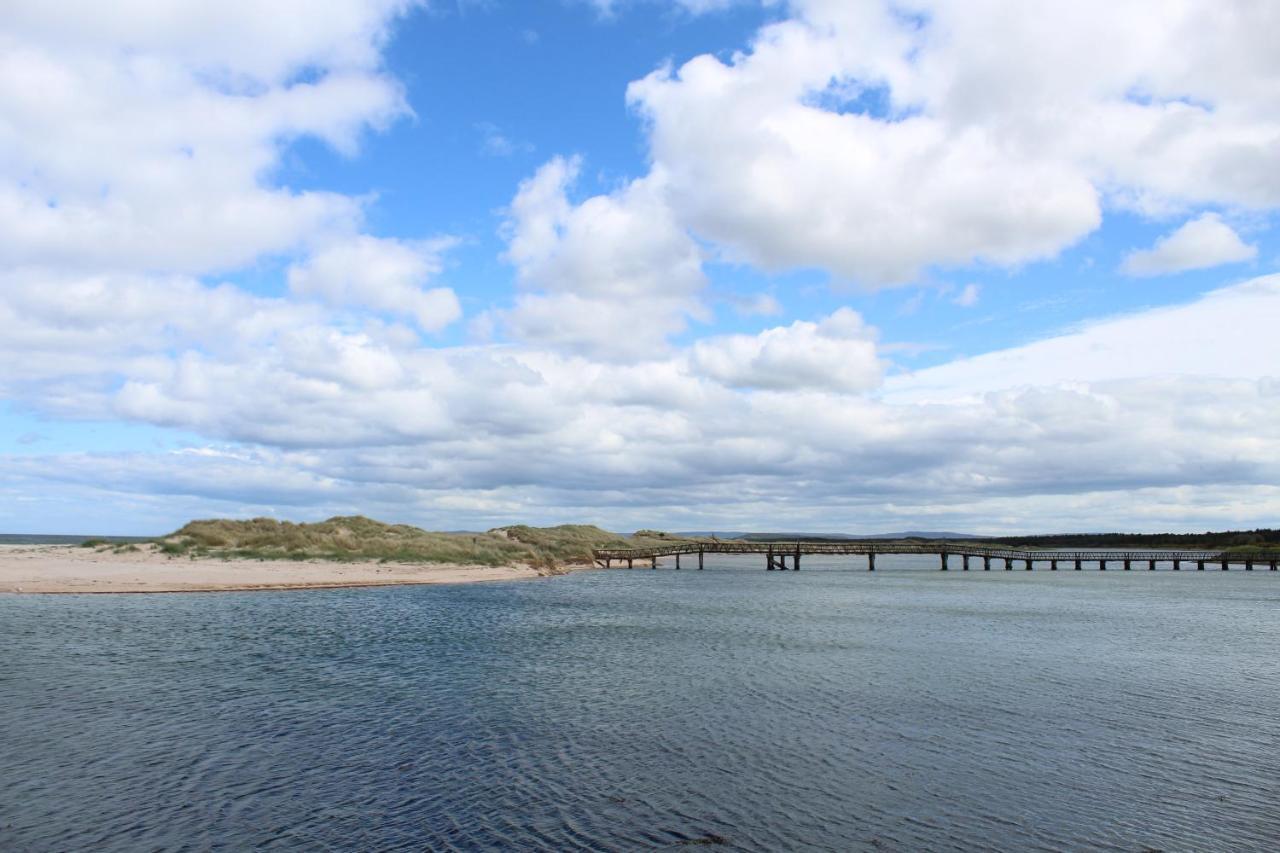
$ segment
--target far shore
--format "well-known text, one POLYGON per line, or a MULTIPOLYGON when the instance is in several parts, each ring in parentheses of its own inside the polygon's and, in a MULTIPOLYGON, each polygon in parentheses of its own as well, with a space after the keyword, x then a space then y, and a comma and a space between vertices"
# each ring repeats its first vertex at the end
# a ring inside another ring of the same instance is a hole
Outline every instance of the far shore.
POLYGON ((148 544, 124 552, 64 545, 0 545, 0 594, 70 594, 202 592, 311 589, 426 584, 448 584, 529 579, 560 573, 521 564, 505 566, 361 561, 347 562, 312 560, 257 560, 173 557, 148 544))

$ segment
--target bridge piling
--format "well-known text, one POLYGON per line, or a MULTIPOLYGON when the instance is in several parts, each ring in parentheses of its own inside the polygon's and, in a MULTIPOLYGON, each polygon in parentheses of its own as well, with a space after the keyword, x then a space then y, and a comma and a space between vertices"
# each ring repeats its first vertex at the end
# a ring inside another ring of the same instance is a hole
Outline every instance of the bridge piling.
POLYGON ((876 571, 876 557, 881 554, 936 554, 940 570, 950 570, 952 557, 959 557, 960 568, 965 571, 974 570, 973 558, 981 558, 983 571, 990 571, 994 560, 1003 561, 1003 569, 1011 572, 1019 561, 1023 570, 1034 571, 1036 561, 1047 563, 1051 571, 1073 567, 1080 572, 1085 562, 1097 562, 1100 572, 1116 567, 1107 564, 1119 562, 1126 572, 1145 562, 1148 571, 1155 571, 1158 563, 1167 562, 1173 571, 1180 571, 1184 562, 1194 563, 1196 571, 1204 571, 1207 567, 1229 572, 1233 563, 1247 571, 1280 569, 1280 551, 1233 554, 1221 551, 1189 551, 1124 549, 1080 551, 964 545, 952 542, 912 543, 869 541, 839 542, 832 541, 766 542, 704 540, 634 548, 601 548, 592 551, 592 565, 612 569, 617 561, 620 568, 634 569, 636 560, 648 560, 652 569, 658 569, 658 560, 670 557, 676 570, 684 570, 684 557, 696 555, 699 569, 705 568, 706 553, 754 554, 766 556, 766 569, 799 571, 804 555, 844 554, 866 556, 868 571, 876 571), (1066 561, 1074 566, 1058 565, 1066 561))

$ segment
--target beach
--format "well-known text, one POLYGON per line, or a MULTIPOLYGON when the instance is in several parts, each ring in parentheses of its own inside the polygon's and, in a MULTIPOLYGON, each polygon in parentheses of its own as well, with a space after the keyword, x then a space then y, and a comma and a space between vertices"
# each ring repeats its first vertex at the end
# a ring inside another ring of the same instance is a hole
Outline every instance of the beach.
POLYGON ((381 563, 373 561, 343 562, 312 560, 229 560, 167 555, 152 545, 138 545, 134 551, 61 545, 0 545, 0 593, 142 593, 302 589, 413 584, 448 584, 525 579, 547 575, 548 571, 525 564, 495 566, 437 563, 381 563))

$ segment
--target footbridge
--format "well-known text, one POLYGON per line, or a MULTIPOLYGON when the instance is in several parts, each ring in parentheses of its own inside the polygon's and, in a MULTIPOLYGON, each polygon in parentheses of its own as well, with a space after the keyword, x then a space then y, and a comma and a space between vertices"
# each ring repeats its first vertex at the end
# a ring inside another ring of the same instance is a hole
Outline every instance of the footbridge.
POLYGON ((1110 564, 1129 572, 1134 565, 1154 571, 1160 563, 1178 572, 1185 564, 1203 572, 1207 567, 1227 571, 1233 565, 1250 572, 1258 567, 1276 571, 1280 560, 1280 552, 1237 554, 1220 551, 1107 549, 1089 550, 1026 549, 972 545, 951 541, 898 542, 852 540, 836 542, 816 542, 692 541, 648 547, 597 549, 593 552, 596 565, 602 568, 624 567, 633 569, 637 561, 648 562, 650 568, 657 569, 659 559, 673 557, 675 569, 682 569, 682 558, 696 559, 696 569, 703 569, 706 554, 754 554, 762 556, 765 570, 800 570, 802 557, 812 555, 846 555, 865 558, 867 571, 875 571, 877 556, 887 554, 924 554, 938 556, 940 570, 945 571, 958 566, 963 572, 972 568, 990 571, 993 563, 1009 572, 1019 565, 1030 572, 1037 564, 1055 572, 1061 567, 1079 571, 1087 567, 1105 571, 1110 564))

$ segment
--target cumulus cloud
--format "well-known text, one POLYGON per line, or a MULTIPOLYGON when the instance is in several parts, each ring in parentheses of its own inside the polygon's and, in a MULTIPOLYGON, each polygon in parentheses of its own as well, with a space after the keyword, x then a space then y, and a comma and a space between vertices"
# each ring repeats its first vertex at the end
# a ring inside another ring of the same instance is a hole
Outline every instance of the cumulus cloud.
POLYGON ((688 317, 706 314, 698 295, 705 283, 700 249, 674 217, 665 199, 662 176, 655 174, 632 182, 611 194, 594 196, 574 205, 566 192, 576 182, 581 164, 579 159, 553 158, 522 184, 510 207, 506 231, 509 242, 507 258, 517 267, 519 282, 527 290, 504 316, 508 328, 520 340, 561 346, 611 357, 639 356, 664 348, 667 337, 683 329, 688 317))
POLYGON ((1152 276, 1205 268, 1251 260, 1257 256, 1257 248, 1243 242, 1236 232, 1215 213, 1206 213, 1185 223, 1173 232, 1157 240, 1151 249, 1134 251, 1125 258, 1121 268, 1128 274, 1138 276, 1152 276))
POLYGON ((723 59, 707 54, 632 83, 628 99, 649 122, 651 154, 680 219, 733 255, 772 268, 814 266, 873 285, 913 280, 926 268, 980 263, 1012 266, 1055 255, 1099 226, 1106 204, 1152 213, 1211 203, 1264 210, 1280 204, 1280 107, 1271 84, 1280 74, 1275 52, 1260 34, 1275 31, 1277 12, 1267 4, 1186 3, 1157 12, 1147 3, 1028 4, 921 0, 900 11, 886 3, 794 0, 791 18, 762 28, 748 51, 723 59))
POLYGON ((780 390, 817 388, 845 392, 867 391, 879 385, 883 366, 877 355, 874 331, 868 328, 857 313, 847 308, 843 308, 818 323, 798 321, 789 326, 769 329, 757 335, 734 335, 704 339, 693 346, 690 357, 694 372, 732 387, 745 388, 767 388, 780 390))
POLYGON ((289 287, 295 294, 318 297, 336 306, 359 306, 411 318, 423 331, 437 331, 458 319, 462 311, 455 293, 449 288, 425 288, 424 284, 442 270, 440 254, 457 242, 448 238, 411 245, 397 240, 358 236, 320 248, 303 262, 293 265, 287 275, 289 287))
POLYGON ((381 126, 408 111, 398 84, 380 69, 380 50, 390 19, 410 5, 405 2, 292 4, 265 17, 255 4, 141 3, 59 6, 21 0, 7 5, 0 38, 0 115, 6 116, 0 142, 0 253, 14 265, 44 265, 101 271, 198 273, 234 269, 266 253, 290 251, 324 232, 354 230, 362 217, 358 201, 335 193, 274 186, 265 181, 288 141, 307 134, 351 153, 363 128, 381 126))

